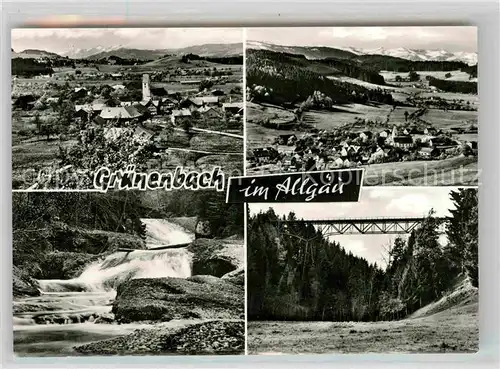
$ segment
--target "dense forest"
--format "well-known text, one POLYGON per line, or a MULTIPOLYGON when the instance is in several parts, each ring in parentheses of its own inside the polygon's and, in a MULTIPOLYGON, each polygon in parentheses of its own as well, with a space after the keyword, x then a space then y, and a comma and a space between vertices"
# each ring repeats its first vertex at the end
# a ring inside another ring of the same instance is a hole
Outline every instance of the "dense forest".
MULTIPOLYGON (((248 218, 248 312, 250 320, 297 320, 370 321, 402 318, 442 296, 450 288, 459 275, 468 275, 474 285, 478 287, 478 198, 476 189, 462 189, 449 192, 455 208, 450 211, 451 216, 445 220, 448 243, 444 248, 439 242, 439 228, 441 220, 434 217, 432 210, 422 224, 409 235, 408 239, 397 238, 387 252, 387 266, 385 270, 343 249, 339 243, 327 239, 310 224, 295 223, 284 226, 278 222, 279 216, 271 209, 248 218)), ((291 220, 297 217, 291 213, 286 217, 291 220)))
POLYGON ((375 70, 369 66, 361 66, 358 64, 351 61, 335 59, 322 59, 320 60, 315 60, 315 62, 332 66, 336 69, 342 74, 347 76, 371 83, 381 85, 386 85, 384 78, 375 70))
POLYGON ((365 103, 369 101, 382 102, 392 104, 392 95, 381 90, 369 90, 361 86, 330 79, 310 68, 311 62, 300 56, 283 53, 277 53, 265 50, 247 50, 247 69, 246 74, 248 86, 262 86, 272 92, 259 96, 254 96, 254 99, 281 105, 291 102, 304 101, 316 91, 323 93, 329 97, 335 103, 345 103, 354 102, 365 103))
POLYGON ((11 65, 12 67, 11 74, 24 77, 32 77, 38 75, 50 75, 54 72, 50 64, 44 62, 40 62, 34 59, 28 58, 13 58, 11 65))
POLYGON ((202 60, 210 62, 219 64, 232 65, 243 65, 243 56, 241 55, 236 56, 216 57, 205 57, 189 53, 191 54, 186 54, 181 57, 181 61, 184 63, 188 63, 191 61, 202 60))
POLYGON ((144 235, 144 225, 139 218, 198 217, 209 221, 212 229, 212 234, 217 237, 224 237, 236 234, 243 235, 243 204, 229 204, 225 202, 225 193, 204 190, 202 191, 186 191, 180 192, 152 191, 147 192, 133 191, 115 191, 106 193, 86 192, 52 192, 49 197, 46 193, 31 192, 17 192, 13 194, 13 229, 32 229, 46 226, 54 221, 62 222, 71 226, 115 232, 125 232, 144 235))
POLYGON ((476 64, 477 65, 469 66, 461 68, 461 71, 464 72, 468 73, 470 76, 470 78, 477 78, 477 71, 478 65, 476 64))
POLYGON ((466 94, 477 94, 477 82, 460 81, 444 80, 431 77, 428 78, 430 86, 434 86, 442 91, 459 93, 466 94))
POLYGON ((398 72, 423 71, 447 71, 458 70, 469 67, 466 63, 458 61, 413 61, 405 59, 383 55, 362 55, 355 58, 357 59, 363 67, 368 67, 376 71, 380 71, 382 70, 398 72))

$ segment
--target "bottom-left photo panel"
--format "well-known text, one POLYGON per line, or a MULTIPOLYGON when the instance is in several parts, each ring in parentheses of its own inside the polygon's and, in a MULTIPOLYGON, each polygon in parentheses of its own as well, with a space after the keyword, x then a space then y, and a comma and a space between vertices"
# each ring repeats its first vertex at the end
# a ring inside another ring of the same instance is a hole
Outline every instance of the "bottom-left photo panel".
POLYGON ((86 192, 13 192, 13 343, 15 356, 148 355, 232 355, 245 353, 244 228, 244 204, 226 204, 224 194, 213 191, 179 191, 175 192, 153 191, 117 191, 108 193, 86 192))

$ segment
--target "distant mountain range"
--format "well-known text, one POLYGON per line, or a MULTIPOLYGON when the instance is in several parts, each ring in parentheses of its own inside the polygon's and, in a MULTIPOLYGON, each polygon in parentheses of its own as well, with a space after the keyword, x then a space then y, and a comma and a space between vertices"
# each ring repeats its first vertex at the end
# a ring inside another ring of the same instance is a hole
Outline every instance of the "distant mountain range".
POLYGON ((124 47, 120 45, 107 48, 101 46, 89 49, 77 49, 66 52, 64 56, 77 59, 85 58, 93 60, 115 56, 125 59, 154 60, 162 57, 167 54, 178 55, 182 55, 190 53, 202 56, 220 57, 242 55, 243 53, 243 47, 242 43, 236 43, 232 44, 209 44, 197 45, 176 49, 137 49, 124 47))
POLYGON ((256 49, 267 50, 286 53, 303 55, 309 59, 344 58, 354 58, 361 55, 381 55, 399 58, 414 61, 460 61, 470 65, 476 65, 478 60, 477 53, 471 52, 452 52, 441 49, 441 50, 408 49, 403 47, 392 49, 379 48, 373 49, 363 49, 351 47, 340 47, 336 48, 321 46, 316 47, 310 46, 290 46, 276 45, 264 42, 254 41, 246 41, 247 48, 256 49))

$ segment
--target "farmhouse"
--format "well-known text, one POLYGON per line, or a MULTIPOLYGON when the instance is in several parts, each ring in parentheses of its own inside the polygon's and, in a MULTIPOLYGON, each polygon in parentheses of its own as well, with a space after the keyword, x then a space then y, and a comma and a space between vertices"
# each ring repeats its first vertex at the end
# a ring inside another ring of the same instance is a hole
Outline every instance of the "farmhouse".
POLYGON ((155 134, 151 131, 145 128, 141 125, 138 125, 135 130, 134 133, 134 135, 135 137, 145 141, 149 141, 154 135, 155 134))
POLYGON ((184 121, 191 119, 192 115, 191 116, 191 111, 188 109, 184 109, 176 110, 178 109, 174 110, 173 109, 171 116, 171 120, 172 124, 179 124, 183 122, 184 121))
POLYGON ((238 114, 242 113, 244 107, 243 102, 234 102, 232 103, 224 103, 222 106, 223 111, 225 112, 229 112, 233 114, 238 114))
POLYGON ((407 135, 404 136, 397 136, 393 138, 392 143, 394 147, 396 147, 406 149, 412 148, 415 145, 411 136, 405 136, 407 135))
POLYGON ((279 135, 277 139, 277 143, 280 145, 286 145, 291 146, 295 144, 297 140, 297 138, 295 134, 281 134, 283 135, 279 135))
POLYGON ((389 130, 384 130, 380 132, 379 135, 380 137, 385 138, 389 137, 391 135, 391 131, 389 130))
POLYGON ((118 107, 106 107, 100 112, 100 117, 106 120, 110 120, 129 121, 139 118, 143 118, 147 113, 147 109, 146 109, 140 105, 130 105, 132 106, 118 107))
POLYGON ((372 153, 368 160, 369 163, 372 163, 377 162, 383 159, 386 155, 386 154, 383 149, 379 146, 380 147, 377 147, 376 151, 372 153))
POLYGON ((439 155, 439 151, 437 148, 431 147, 423 147, 419 149, 417 153, 419 157, 425 158, 429 158, 436 157, 439 155))
POLYGON ((372 132, 370 131, 364 131, 359 134, 360 139, 364 142, 372 138, 372 132))
POLYGON ((204 106, 196 110, 201 114, 202 117, 206 119, 209 118, 216 118, 220 117, 220 114, 212 107, 206 106, 204 106))

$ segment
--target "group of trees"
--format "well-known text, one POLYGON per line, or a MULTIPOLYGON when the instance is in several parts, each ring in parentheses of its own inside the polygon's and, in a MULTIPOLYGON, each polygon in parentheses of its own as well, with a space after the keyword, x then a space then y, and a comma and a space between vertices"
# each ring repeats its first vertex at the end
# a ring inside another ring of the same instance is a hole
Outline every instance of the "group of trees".
POLYGON ((213 63, 229 65, 243 65, 243 55, 239 55, 222 57, 216 57, 202 56, 195 54, 190 53, 182 56, 180 60, 184 63, 188 63, 191 61, 202 61, 200 60, 207 61, 213 63))
POLYGON ((413 61, 405 59, 383 55, 361 55, 355 57, 363 67, 370 68, 375 71, 380 71, 382 70, 398 72, 423 71, 443 71, 458 70, 469 67, 466 63, 458 61, 413 61))
MULTIPOLYGON (((325 320, 343 321, 348 320, 361 321, 402 318, 416 310, 438 299, 452 287, 459 275, 468 275, 474 286, 478 286, 478 244, 477 189, 460 189, 449 194, 455 208, 450 211, 451 216, 445 220, 448 243, 443 247, 439 240, 440 234, 439 230, 443 221, 430 212, 421 225, 412 232, 407 240, 398 237, 387 251, 387 266, 385 270, 343 249, 340 244, 325 237, 310 224, 299 223, 279 223, 280 217, 271 210, 248 217, 248 311, 250 319, 325 320)), ((291 221, 297 218, 291 212, 286 218, 291 221)))
POLYGON ((54 71, 50 65, 44 62, 40 62, 35 59, 27 58, 13 58, 11 64, 12 68, 11 73, 13 76, 15 75, 29 78, 38 75, 51 75, 54 71))
POLYGON ((434 86, 440 90, 448 92, 452 92, 466 94, 477 94, 477 82, 459 81, 444 80, 431 77, 427 80, 429 80, 429 85, 434 86))

